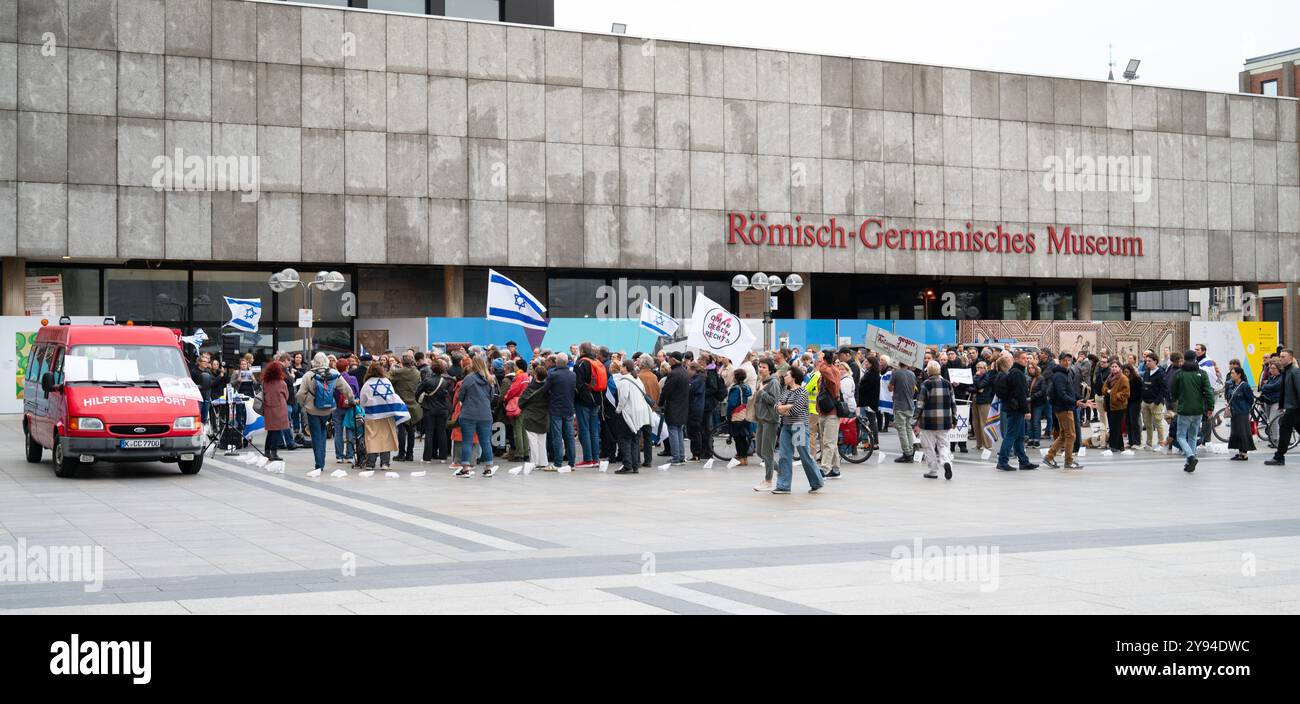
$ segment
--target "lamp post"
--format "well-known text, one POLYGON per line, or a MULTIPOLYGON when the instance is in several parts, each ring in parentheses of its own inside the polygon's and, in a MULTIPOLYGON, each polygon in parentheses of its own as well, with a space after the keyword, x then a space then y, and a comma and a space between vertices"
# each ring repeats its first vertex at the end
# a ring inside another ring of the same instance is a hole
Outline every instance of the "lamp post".
MULTIPOLYGON (((340 291, 346 284, 346 278, 338 271, 319 271, 313 281, 302 281, 297 271, 287 267, 284 271, 273 273, 267 282, 272 291, 278 294, 287 292, 295 286, 301 286, 305 291, 305 302, 307 310, 313 311, 312 294, 314 288, 318 288, 332 292, 340 291)), ((304 327, 304 356, 310 356, 312 347, 312 329, 310 325, 304 327)))
POLYGON ((931 289, 924 289, 918 293, 918 298, 922 300, 923 314, 923 320, 928 320, 928 309, 930 302, 936 298, 935 290, 931 289))
POLYGON ((732 288, 739 293, 752 289, 764 292, 764 315, 763 319, 764 331, 764 347, 769 350, 775 348, 774 329, 771 299, 784 288, 797 293, 804 285, 803 279, 797 274, 790 274, 784 281, 778 276, 769 276, 761 271, 750 277, 739 273, 732 279, 732 288))

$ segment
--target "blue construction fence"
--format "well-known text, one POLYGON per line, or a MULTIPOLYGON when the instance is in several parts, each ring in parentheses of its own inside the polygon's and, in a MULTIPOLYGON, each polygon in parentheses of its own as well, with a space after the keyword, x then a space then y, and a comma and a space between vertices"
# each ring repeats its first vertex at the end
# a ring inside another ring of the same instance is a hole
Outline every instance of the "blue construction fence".
MULTIPOLYGON (((949 320, 923 321, 909 320, 807 319, 776 319, 774 325, 777 340, 804 349, 813 344, 821 348, 837 346, 842 338, 849 338, 851 346, 859 346, 865 343, 868 326, 873 325, 929 346, 957 343, 957 322, 949 320)), ((640 327, 639 321, 632 319, 557 318, 552 320, 539 347, 566 351, 570 345, 585 341, 592 341, 614 350, 654 352, 659 338, 640 327)), ((494 344, 501 346, 512 340, 518 343, 519 350, 527 358, 531 357, 531 348, 525 330, 517 325, 477 318, 428 318, 428 343, 433 346, 448 343, 494 344)))

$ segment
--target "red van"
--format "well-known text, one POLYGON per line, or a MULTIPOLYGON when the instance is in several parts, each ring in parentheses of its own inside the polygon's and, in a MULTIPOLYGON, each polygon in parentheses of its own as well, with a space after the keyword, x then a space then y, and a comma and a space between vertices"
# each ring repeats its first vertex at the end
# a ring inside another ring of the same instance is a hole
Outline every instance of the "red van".
POLYGON ((24 427, 27 462, 40 463, 43 449, 51 449, 57 477, 74 477, 79 466, 98 462, 177 462, 182 473, 195 474, 202 468, 203 432, 199 403, 188 388, 190 379, 178 333, 166 328, 138 326, 43 325, 27 359, 24 393, 24 427))

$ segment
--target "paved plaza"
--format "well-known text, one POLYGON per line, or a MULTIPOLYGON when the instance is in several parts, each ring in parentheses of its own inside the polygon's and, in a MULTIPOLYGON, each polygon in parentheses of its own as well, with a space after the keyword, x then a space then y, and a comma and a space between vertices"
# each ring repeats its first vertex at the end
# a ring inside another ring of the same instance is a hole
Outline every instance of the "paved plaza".
POLYGON ((103 546, 102 590, 75 583, 0 582, 0 609, 5 613, 351 613, 686 614, 1067 613, 1300 613, 1300 456, 1284 470, 1263 466, 1264 453, 1243 464, 1206 451, 1195 475, 1184 474, 1181 460, 1147 453, 1106 458, 1089 451, 1083 471, 1000 472, 976 454, 958 455, 953 482, 922 479, 922 465, 896 465, 897 439, 885 437, 886 462, 844 466, 844 477, 813 496, 798 472, 789 497, 753 492, 762 469, 688 466, 624 477, 594 471, 510 476, 509 464, 494 478, 454 479, 445 465, 399 464, 401 478, 306 479, 311 451, 290 452, 286 474, 277 476, 219 455, 196 476, 182 476, 173 465, 97 465, 77 479, 57 479, 46 456, 39 466, 24 462, 20 421, 11 415, 0 421, 0 546, 103 546))

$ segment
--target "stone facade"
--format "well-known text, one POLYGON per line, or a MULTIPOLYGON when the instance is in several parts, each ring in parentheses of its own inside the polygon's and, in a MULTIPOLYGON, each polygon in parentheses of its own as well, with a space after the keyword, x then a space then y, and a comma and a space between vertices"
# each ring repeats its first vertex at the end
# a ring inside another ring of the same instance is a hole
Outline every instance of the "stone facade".
POLYGON ((1300 183, 1295 100, 926 66, 247 0, 0 0, 0 256, 296 262, 741 271, 755 270, 1060 278, 1271 281, 1300 280, 1300 183), (882 219, 891 227, 1006 228, 1044 234, 1048 225, 1146 240, 1144 258, 950 252, 727 246, 727 211, 768 214, 769 222, 882 219), (261 199, 253 204, 226 192, 160 192, 151 188, 155 159, 179 149, 196 155, 259 156, 261 199), (1149 157, 1155 171, 1146 203, 1126 193, 1051 191, 1042 186, 1044 158, 1067 154, 1149 157))

